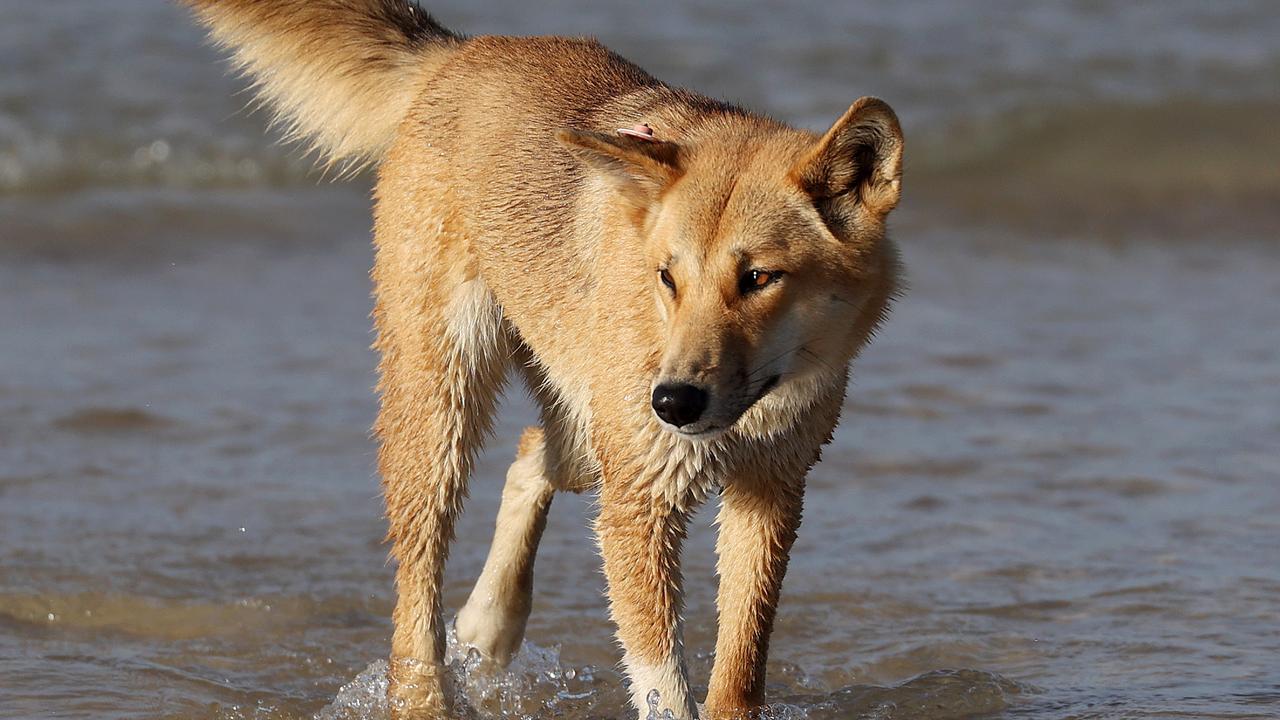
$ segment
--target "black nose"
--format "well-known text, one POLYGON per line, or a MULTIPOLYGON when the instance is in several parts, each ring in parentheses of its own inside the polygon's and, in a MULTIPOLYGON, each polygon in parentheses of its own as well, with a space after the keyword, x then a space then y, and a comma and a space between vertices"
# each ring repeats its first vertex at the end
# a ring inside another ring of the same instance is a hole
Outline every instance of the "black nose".
POLYGON ((654 391, 652 397, 652 406, 655 412, 662 420, 678 428, 696 422, 705 410, 708 403, 708 394, 703 390, 693 385, 681 383, 661 384, 654 391))

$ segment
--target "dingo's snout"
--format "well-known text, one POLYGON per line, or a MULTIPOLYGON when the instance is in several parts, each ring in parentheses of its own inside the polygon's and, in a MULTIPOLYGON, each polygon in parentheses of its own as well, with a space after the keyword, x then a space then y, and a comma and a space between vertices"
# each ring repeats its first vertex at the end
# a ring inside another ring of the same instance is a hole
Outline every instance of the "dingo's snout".
POLYGON ((651 402, 655 414, 663 421, 677 428, 681 428, 695 423, 701 418, 709 403, 709 395, 703 388, 687 383, 662 383, 654 389, 651 402))

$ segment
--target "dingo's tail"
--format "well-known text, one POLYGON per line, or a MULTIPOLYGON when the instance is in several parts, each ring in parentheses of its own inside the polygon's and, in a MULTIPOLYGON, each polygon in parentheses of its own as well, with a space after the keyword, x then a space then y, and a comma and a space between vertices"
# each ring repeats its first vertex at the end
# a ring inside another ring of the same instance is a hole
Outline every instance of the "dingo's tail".
POLYGON ((349 161, 359 164, 377 162, 387 150, 421 83, 463 40, 443 27, 412 0, 183 0, 209 29, 214 40, 233 51, 236 64, 253 79, 259 96, 276 110, 277 118, 288 127, 290 138, 307 138, 330 162, 349 161))

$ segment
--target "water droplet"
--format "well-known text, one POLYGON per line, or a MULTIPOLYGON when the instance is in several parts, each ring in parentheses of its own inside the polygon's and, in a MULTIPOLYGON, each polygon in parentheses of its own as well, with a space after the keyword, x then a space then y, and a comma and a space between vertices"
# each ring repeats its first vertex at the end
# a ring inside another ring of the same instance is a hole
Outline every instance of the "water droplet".
POLYGON ((157 140, 148 147, 150 158, 153 162, 164 162, 170 155, 171 147, 165 140, 157 140))
POLYGON ((660 702, 660 692, 655 688, 650 690, 646 697, 646 704, 648 709, 647 720, 659 720, 657 709, 660 702))

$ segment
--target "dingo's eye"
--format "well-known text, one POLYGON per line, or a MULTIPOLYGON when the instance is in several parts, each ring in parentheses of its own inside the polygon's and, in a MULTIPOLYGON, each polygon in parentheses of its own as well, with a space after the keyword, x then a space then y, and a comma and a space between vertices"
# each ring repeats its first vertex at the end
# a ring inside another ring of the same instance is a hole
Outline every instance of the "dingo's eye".
POLYGON ((663 284, 674 293, 676 289, 674 281, 668 269, 662 267, 659 271, 660 280, 663 284))
POLYGON ((779 271, 770 271, 755 269, 743 273, 739 280, 739 287, 740 293, 744 295, 762 289, 777 280, 783 274, 779 271))

